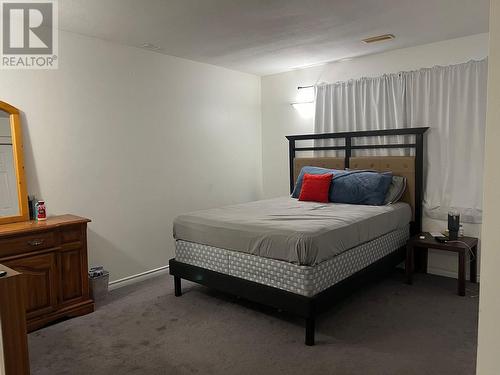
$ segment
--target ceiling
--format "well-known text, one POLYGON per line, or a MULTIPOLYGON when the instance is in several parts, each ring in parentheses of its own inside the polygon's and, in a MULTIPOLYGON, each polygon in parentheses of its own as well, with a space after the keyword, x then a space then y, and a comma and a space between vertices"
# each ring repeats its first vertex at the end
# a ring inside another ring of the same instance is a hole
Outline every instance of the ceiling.
POLYGON ((267 75, 341 59, 480 33, 488 31, 489 0, 65 0, 59 2, 59 25, 61 29, 139 48, 143 43, 150 43, 161 48, 157 52, 221 66, 258 75, 267 75), (389 32, 396 36, 395 40, 369 45, 362 43, 360 39, 389 32))

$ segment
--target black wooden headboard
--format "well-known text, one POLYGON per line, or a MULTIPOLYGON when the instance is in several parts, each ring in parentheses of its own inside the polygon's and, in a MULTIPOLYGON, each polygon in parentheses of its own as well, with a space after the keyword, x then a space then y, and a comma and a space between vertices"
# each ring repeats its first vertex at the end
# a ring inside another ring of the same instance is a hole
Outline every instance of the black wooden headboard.
POLYGON ((422 213, 424 165, 423 161, 424 145, 424 133, 430 128, 424 127, 409 128, 330 133, 297 135, 287 136, 289 146, 290 192, 293 191, 298 169, 304 165, 313 165, 332 168, 373 169, 393 171, 397 175, 402 175, 408 178, 409 186, 403 200, 411 205, 413 212, 413 220, 411 224, 413 234, 421 232, 422 228, 422 213), (355 157, 351 154, 356 150, 373 150, 375 149, 415 149, 415 156, 409 157, 379 156, 369 157, 355 157), (393 136, 406 136, 414 136, 414 143, 353 144, 353 139, 357 138, 393 136), (296 152, 313 151, 332 151, 344 151, 344 157, 320 157, 296 158, 296 152), (304 140, 330 140, 337 139, 344 140, 343 145, 297 147, 296 142, 304 140))

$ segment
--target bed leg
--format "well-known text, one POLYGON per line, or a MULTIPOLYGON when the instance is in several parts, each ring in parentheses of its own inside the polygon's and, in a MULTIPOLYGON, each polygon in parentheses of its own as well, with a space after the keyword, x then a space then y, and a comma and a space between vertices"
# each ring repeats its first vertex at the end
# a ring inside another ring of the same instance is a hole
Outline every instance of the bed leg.
POLYGON ((174 293, 176 297, 180 297, 182 295, 181 286, 181 278, 177 276, 174 276, 174 293))
POLYGON ((313 346, 315 343, 315 317, 309 317, 307 318, 306 319, 306 324, 305 341, 305 345, 309 346, 313 346))

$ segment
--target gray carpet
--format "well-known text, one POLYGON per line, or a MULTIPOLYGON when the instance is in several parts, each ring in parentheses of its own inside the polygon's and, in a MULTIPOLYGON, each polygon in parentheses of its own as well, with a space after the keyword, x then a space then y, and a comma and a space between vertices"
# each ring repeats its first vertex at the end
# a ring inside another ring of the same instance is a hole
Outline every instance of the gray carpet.
POLYGON ((333 310, 319 318, 317 324, 317 345, 309 348, 303 345, 304 331, 301 319, 184 282, 184 295, 179 298, 173 297, 173 284, 170 277, 163 276, 112 292, 106 302, 100 305, 95 313, 59 323, 30 334, 29 340, 32 374, 95 374, 170 374, 355 374, 372 375, 474 374, 475 366, 478 305, 478 285, 467 284, 467 298, 455 295, 456 280, 427 275, 416 275, 414 286, 404 285, 402 273, 395 273, 384 280, 369 286, 337 305, 333 310))

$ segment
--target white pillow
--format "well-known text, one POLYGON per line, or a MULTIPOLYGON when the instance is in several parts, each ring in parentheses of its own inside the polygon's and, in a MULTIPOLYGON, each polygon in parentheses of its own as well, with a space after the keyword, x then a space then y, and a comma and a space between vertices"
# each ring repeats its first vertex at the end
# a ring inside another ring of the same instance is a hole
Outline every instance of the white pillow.
POLYGON ((402 197, 406 189, 407 180, 406 177, 398 176, 393 176, 392 181, 386 194, 384 204, 387 205, 395 203, 399 201, 402 197))

